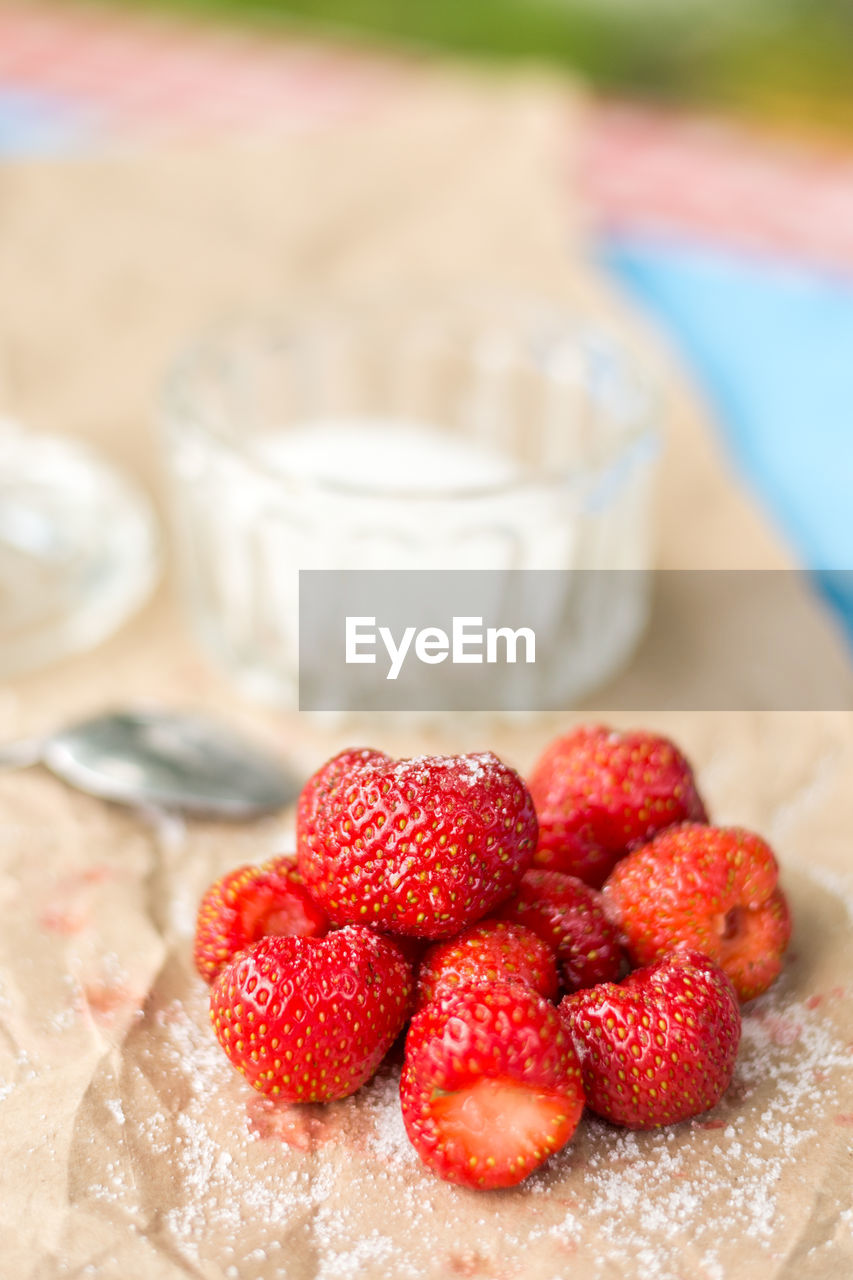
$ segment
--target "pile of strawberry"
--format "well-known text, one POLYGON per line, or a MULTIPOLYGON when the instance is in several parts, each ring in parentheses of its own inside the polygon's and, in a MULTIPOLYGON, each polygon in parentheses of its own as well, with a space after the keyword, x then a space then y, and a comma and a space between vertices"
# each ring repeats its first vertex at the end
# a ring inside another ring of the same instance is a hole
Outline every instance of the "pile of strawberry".
POLYGON ((668 740, 645 732, 617 733, 598 726, 578 728, 546 749, 527 785, 492 753, 395 761, 377 750, 348 750, 333 758, 307 782, 298 804, 296 857, 240 868, 211 885, 200 906, 195 944, 195 964, 211 986, 211 1019, 225 1053, 255 1089, 288 1103, 328 1101, 349 1096, 369 1079, 408 1022, 400 1090, 405 1129, 422 1160, 446 1180, 486 1188, 515 1185, 571 1139, 585 1105, 612 1123, 640 1129, 675 1123, 715 1106, 731 1081, 740 1035, 739 1004, 763 992, 778 975, 790 934, 790 917, 771 848, 746 829, 711 827, 686 757, 668 740))

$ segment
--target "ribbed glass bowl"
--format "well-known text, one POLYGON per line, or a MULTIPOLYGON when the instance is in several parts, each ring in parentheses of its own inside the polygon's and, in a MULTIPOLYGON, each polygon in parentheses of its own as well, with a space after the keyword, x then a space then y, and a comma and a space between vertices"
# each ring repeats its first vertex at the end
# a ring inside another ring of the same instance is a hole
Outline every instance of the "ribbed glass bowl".
POLYGON ((549 617, 562 616, 567 638, 560 667, 531 669, 531 707, 566 707, 600 684, 628 658, 646 621, 652 544, 652 485, 659 442, 656 404, 644 377, 617 339, 588 317, 540 298, 474 295, 425 301, 407 296, 296 311, 275 320, 233 324, 201 340, 179 359, 165 380, 160 413, 181 589, 191 621, 204 647, 252 694, 277 705, 295 708, 298 671, 298 569, 565 569, 564 599, 548 602, 549 617))

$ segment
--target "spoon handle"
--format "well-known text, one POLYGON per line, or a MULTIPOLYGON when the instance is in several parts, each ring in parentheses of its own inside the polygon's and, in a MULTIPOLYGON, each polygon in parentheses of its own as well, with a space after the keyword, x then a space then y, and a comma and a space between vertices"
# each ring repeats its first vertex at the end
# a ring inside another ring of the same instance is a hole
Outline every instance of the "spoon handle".
POLYGON ((43 739, 30 738, 7 744, 0 744, 0 771, 7 769, 11 770, 33 766, 41 761, 45 743, 43 739))

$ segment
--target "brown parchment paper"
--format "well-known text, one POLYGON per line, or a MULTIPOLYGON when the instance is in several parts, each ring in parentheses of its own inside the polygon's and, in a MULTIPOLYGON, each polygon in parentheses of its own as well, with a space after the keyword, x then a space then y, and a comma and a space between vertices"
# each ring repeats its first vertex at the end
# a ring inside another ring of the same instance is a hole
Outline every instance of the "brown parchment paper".
MULTIPOLYGON (((292 814, 231 826, 126 812, 74 793, 41 771, 0 775, 0 1276, 11 1280, 60 1277, 342 1280, 346 1277, 690 1277, 840 1278, 853 1273, 853 1044, 850 843, 853 826, 853 717, 840 713, 678 713, 643 717, 644 722, 674 735, 693 759, 715 818, 755 826, 775 843, 792 900, 797 933, 779 986, 748 1009, 736 1082, 710 1116, 659 1134, 627 1136, 588 1118, 564 1153, 517 1191, 479 1195, 445 1185, 421 1169, 402 1135, 393 1060, 356 1098, 325 1108, 277 1109, 248 1091, 216 1047, 206 1022, 206 994, 190 963, 195 904, 208 882, 228 868, 291 846, 292 814)), ((9 372, 4 405, 39 428, 86 437, 160 494, 150 416, 155 385, 172 351, 217 313, 258 308, 320 289, 493 278, 549 288, 603 309, 659 367, 668 392, 671 426, 658 512, 663 565, 785 567, 790 557, 719 458, 701 406, 666 352, 583 262, 583 199, 572 178, 584 103, 576 92, 538 80, 505 81, 412 67, 378 105, 309 135, 0 167, 0 342, 9 372)), ((345 742, 362 741, 401 754, 491 747, 523 770, 571 716, 495 724, 483 717, 447 718, 425 730, 384 715, 337 727, 249 707, 197 654, 166 587, 135 621, 97 651, 0 688, 2 739, 41 732, 78 714, 138 698, 212 710, 253 732, 305 775, 345 742)), ((831 624, 814 608, 813 621, 826 660, 846 679, 845 658, 831 624)))

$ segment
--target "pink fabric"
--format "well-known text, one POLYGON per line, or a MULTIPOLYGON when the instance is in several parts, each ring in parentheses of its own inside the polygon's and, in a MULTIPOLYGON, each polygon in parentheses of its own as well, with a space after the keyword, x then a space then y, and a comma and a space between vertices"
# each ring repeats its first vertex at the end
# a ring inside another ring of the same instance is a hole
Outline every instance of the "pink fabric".
POLYGON ((833 266, 853 266, 853 154, 824 147, 798 147, 710 117, 692 116, 615 103, 594 109, 585 143, 581 180, 599 226, 604 230, 699 236, 738 247, 833 266))
POLYGON ((166 134, 172 135, 244 128, 282 130, 302 130, 358 108, 382 93, 397 76, 393 64, 299 40, 186 25, 165 18, 102 12, 83 8, 67 10, 15 5, 0 9, 0 89, 23 90, 95 109, 103 132, 117 138, 166 134))

